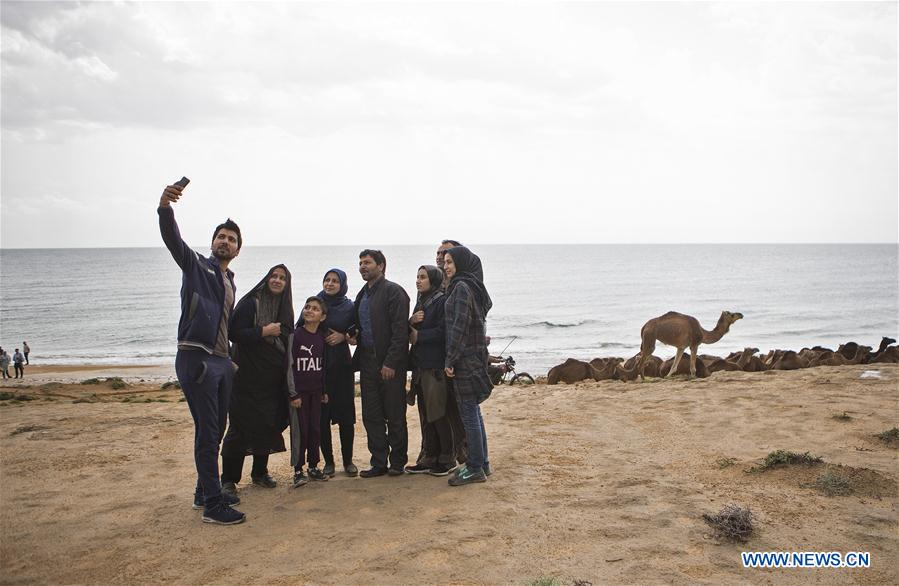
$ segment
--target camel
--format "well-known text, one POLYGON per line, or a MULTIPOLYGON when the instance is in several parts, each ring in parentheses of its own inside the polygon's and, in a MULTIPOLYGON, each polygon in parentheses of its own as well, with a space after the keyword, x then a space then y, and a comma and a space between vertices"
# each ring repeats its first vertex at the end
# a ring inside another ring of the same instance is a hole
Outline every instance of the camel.
POLYGON ((899 362, 899 347, 890 345, 879 352, 868 361, 869 364, 880 363, 895 363, 899 362))
POLYGON ((808 361, 798 355, 795 351, 789 350, 783 351, 778 349, 774 354, 781 353, 779 357, 770 369, 775 370, 794 370, 808 367, 808 361))
MULTIPOLYGON (((653 377, 659 377, 659 371, 664 361, 661 358, 651 355, 644 361, 643 367, 643 371, 646 376, 653 377)), ((627 360, 622 366, 625 370, 630 370, 634 368, 641 355, 639 352, 627 360)))
POLYGON ((590 364, 569 357, 564 363, 553 367, 549 372, 547 376, 547 384, 554 385, 562 382, 566 384, 570 384, 584 380, 592 377, 593 370, 590 364))
POLYGON ((877 351, 872 353, 875 356, 883 352, 889 346, 896 343, 896 340, 888 337, 883 337, 881 341, 877 351))
POLYGON ((746 347, 743 351, 730 354, 726 359, 717 359, 706 363, 706 367, 710 373, 721 371, 746 371, 748 366, 754 357, 753 355, 759 351, 757 348, 746 347))
POLYGON ((714 329, 710 331, 704 330, 696 318, 673 311, 649 320, 641 329, 641 355, 636 367, 643 379, 643 365, 654 350, 656 340, 668 345, 673 346, 677 349, 671 371, 676 373, 682 354, 686 348, 690 348, 690 375, 695 377, 697 352, 699 344, 710 344, 718 341, 728 332, 731 325, 738 320, 744 318, 741 313, 723 311, 714 329))
POLYGON ((617 358, 610 358, 605 360, 599 359, 595 359, 591 361, 589 365, 591 368, 593 381, 599 381, 616 378, 616 370, 621 361, 617 358))

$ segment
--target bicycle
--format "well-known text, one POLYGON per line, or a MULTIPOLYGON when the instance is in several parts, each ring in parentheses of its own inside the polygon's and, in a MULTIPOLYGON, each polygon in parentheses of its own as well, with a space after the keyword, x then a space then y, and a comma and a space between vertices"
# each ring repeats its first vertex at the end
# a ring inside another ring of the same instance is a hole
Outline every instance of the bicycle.
POLYGON ((517 373, 515 370, 515 361, 513 357, 509 356, 504 358, 500 356, 499 362, 488 365, 488 373, 493 384, 498 385, 505 383, 511 385, 518 383, 524 385, 530 385, 535 384, 534 378, 526 372, 517 373))

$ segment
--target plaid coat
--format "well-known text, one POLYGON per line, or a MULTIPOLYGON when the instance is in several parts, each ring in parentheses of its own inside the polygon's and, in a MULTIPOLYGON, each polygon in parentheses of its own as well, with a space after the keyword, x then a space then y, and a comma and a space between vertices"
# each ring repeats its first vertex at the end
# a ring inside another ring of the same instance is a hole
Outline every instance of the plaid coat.
POLYGON ((445 367, 454 369, 453 385, 456 393, 463 398, 476 400, 480 402, 487 398, 492 390, 493 386, 487 374, 487 348, 485 332, 485 323, 472 291, 466 283, 460 282, 454 286, 445 303, 446 337, 446 350, 445 367))

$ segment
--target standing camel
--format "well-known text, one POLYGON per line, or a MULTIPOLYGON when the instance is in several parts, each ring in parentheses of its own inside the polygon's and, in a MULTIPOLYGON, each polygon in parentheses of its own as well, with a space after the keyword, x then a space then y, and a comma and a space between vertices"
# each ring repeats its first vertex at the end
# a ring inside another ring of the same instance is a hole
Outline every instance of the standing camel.
POLYGON ((649 320, 641 329, 641 354, 636 366, 643 380, 643 366, 654 350, 656 340, 668 345, 673 346, 677 349, 669 375, 676 372, 680 360, 685 348, 690 348, 690 370, 691 376, 696 376, 696 365, 697 351, 699 344, 710 344, 718 341, 728 332, 731 325, 736 321, 743 318, 743 314, 723 311, 714 329, 710 331, 703 329, 696 318, 676 312, 669 312, 661 316, 649 320))

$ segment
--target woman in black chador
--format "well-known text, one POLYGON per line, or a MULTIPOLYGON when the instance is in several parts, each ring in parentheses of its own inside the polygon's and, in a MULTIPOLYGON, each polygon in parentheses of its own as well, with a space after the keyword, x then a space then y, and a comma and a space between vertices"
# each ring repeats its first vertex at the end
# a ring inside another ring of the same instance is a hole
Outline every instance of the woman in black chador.
POLYGON ((354 427, 356 418, 354 393, 355 385, 354 372, 350 350, 345 335, 354 328, 354 303, 346 297, 348 287, 346 274, 342 269, 332 268, 323 277, 323 290, 318 294, 328 306, 327 318, 324 323, 327 346, 326 351, 326 360, 325 389, 330 400, 321 407, 321 450, 325 465, 322 471, 329 476, 335 476, 335 461, 331 436, 331 424, 338 424, 342 460, 344 471, 348 476, 356 476, 359 470, 352 461, 353 453, 354 427))
POLYGON ((271 489, 277 484, 267 471, 269 454, 286 451, 282 433, 288 425, 286 366, 286 343, 294 323, 290 273, 285 265, 280 264, 270 269, 266 277, 241 299, 234 309, 229 326, 229 337, 232 342, 232 358, 239 368, 234 380, 229 413, 229 425, 222 449, 222 491, 236 494, 236 485, 240 481, 245 455, 253 455, 252 483, 271 489))

